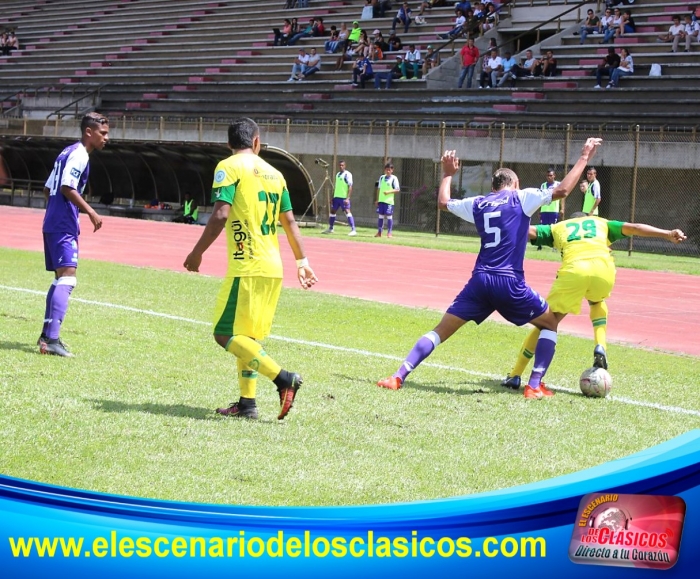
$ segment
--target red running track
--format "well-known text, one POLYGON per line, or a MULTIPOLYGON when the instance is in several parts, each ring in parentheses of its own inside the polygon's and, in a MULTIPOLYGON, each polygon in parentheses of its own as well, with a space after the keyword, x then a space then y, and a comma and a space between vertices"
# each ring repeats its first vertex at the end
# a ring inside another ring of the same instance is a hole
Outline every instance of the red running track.
MULTIPOLYGON (((304 238, 307 253, 320 282, 311 290, 383 302, 444 310, 467 281, 475 261, 473 254, 402 247, 387 241, 383 246, 335 238, 304 238)), ((618 269, 616 287, 610 299, 609 339, 638 346, 700 356, 700 276, 618 269)), ((80 256, 84 258, 141 266, 184 271, 182 263, 201 233, 202 227, 104 216, 104 227, 95 234, 87 216, 81 217, 80 256)), ((44 210, 0 206, 0 247, 43 251, 41 228, 44 210)), ((555 262, 528 260, 525 267, 528 283, 543 295, 547 295, 558 266, 555 262)), ((204 274, 223 277, 226 268, 225 239, 223 235, 205 255, 201 269, 204 274)), ((561 326, 562 332, 593 337, 585 303, 580 316, 568 316, 561 326)), ((285 264, 285 287, 297 287, 293 255, 283 238, 280 243, 285 264)))

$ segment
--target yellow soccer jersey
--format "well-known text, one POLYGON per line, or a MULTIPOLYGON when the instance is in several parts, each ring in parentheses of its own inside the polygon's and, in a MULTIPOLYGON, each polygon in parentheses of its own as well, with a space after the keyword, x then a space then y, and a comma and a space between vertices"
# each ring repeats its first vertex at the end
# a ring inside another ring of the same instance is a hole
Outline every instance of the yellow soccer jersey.
POLYGON ((212 202, 222 201, 232 205, 226 225, 227 244, 229 257, 227 277, 245 277, 254 276, 274 278, 284 277, 277 233, 277 223, 280 213, 290 211, 292 207, 284 178, 280 172, 256 155, 243 153, 233 155, 219 163, 216 168, 212 190, 212 202))
POLYGON ((553 225, 537 225, 537 238, 531 242, 535 245, 547 245, 562 251, 562 264, 566 265, 579 260, 597 258, 606 258, 612 260, 609 247, 613 242, 626 237, 622 232, 623 222, 617 221, 611 221, 595 216, 587 216, 566 220, 553 225))

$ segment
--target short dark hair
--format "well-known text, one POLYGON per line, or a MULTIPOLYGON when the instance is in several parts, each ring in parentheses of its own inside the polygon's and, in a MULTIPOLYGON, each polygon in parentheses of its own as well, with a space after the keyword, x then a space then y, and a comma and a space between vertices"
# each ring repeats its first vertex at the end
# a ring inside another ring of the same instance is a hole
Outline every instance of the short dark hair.
POLYGON ((492 187, 493 191, 498 191, 509 186, 514 186, 518 178, 515 172, 510 169, 504 168, 499 168, 494 173, 492 179, 492 187))
POLYGON ((571 214, 570 219, 578 218, 582 217, 586 217, 588 214, 584 212, 580 211, 578 211, 571 214))
POLYGON ((87 128, 94 129, 102 125, 109 125, 109 120, 105 116, 100 114, 96 112, 91 112, 84 115, 81 121, 80 129, 83 134, 87 128))
POLYGON ((259 127, 252 119, 245 117, 241 117, 232 122, 228 129, 228 144, 232 149, 237 150, 252 148, 253 144, 254 138, 259 135, 259 127))
POLYGON ((394 167, 392 163, 386 163, 384 167, 385 170, 389 168, 393 169, 394 167))

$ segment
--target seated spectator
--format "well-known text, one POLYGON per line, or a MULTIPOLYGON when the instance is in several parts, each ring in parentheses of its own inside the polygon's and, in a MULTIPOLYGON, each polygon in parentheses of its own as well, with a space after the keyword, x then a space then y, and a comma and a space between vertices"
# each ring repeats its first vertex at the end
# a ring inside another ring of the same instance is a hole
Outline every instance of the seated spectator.
POLYGON ((611 27, 613 27, 613 20, 614 22, 613 12, 611 8, 606 8, 606 9, 600 19, 601 31, 602 35, 607 35, 611 27))
POLYGON ((349 61, 354 59, 354 46, 349 40, 346 44, 342 54, 337 58, 336 63, 335 70, 337 71, 341 70, 345 61, 349 61))
MULTIPOLYGON (((190 193, 185 193, 183 199, 181 207, 179 208, 178 212, 171 221, 180 223, 195 224, 198 218, 198 205, 196 200, 192 199, 190 193)), ((155 199, 155 205, 151 201, 151 208, 165 208, 164 205, 159 203, 158 199, 155 199)))
POLYGON ((361 31, 359 39, 357 43, 354 47, 353 54, 356 57, 365 57, 369 58, 371 50, 370 46, 370 42, 367 35, 366 31, 361 31))
POLYGON ((296 8, 307 8, 309 0, 297 0, 296 8))
POLYGON ((594 88, 598 89, 602 88, 601 84, 603 75, 608 75, 612 80, 612 75, 615 68, 619 67, 621 60, 620 55, 616 54, 614 47, 608 47, 608 54, 604 57, 602 61, 598 66, 596 74, 597 83, 594 88))
POLYGON ((541 62, 542 70, 541 74, 545 77, 552 77, 557 75, 557 61, 553 54, 553 50, 547 50, 544 57, 541 58, 541 62))
POLYGON ((438 38, 443 39, 456 38, 460 36, 465 32, 463 28, 466 23, 466 19, 464 15, 460 10, 456 10, 455 15, 454 28, 448 32, 441 34, 437 34, 438 38))
POLYGON ((462 65, 462 69, 458 81, 458 88, 461 89, 466 77, 467 83, 466 88, 471 90, 475 67, 480 55, 478 48, 475 46, 475 42, 473 38, 468 38, 467 43, 461 48, 460 55, 462 65))
POLYGON ((0 40, 0 53, 6 56, 10 56, 12 52, 19 49, 19 41, 13 28, 9 32, 5 32, 0 40))
POLYGON ((320 16, 314 19, 314 23, 312 29, 312 36, 316 37, 325 36, 325 26, 323 20, 320 16))
POLYGON ((700 21, 700 5, 698 5, 698 6, 694 8, 692 12, 691 17, 692 22, 696 22, 700 21))
POLYGON ((632 33, 636 32, 636 25, 629 10, 626 10, 622 15, 622 19, 619 27, 616 32, 616 37, 620 37, 626 34, 632 33))
POLYGON ((691 42, 700 40, 700 23, 692 20, 692 15, 686 15, 685 20, 684 27, 686 52, 690 52, 691 42))
POLYGON ((425 56, 423 60, 422 71, 422 76, 425 77, 428 71, 439 66, 440 64, 440 57, 439 53, 435 51, 431 45, 428 45, 427 47, 425 56))
POLYGON ((482 34, 484 34, 498 25, 499 19, 494 4, 490 3, 487 8, 484 17, 481 27, 482 34))
POLYGON ((402 6, 398 11, 392 23, 392 32, 396 30, 396 26, 400 21, 404 26, 404 33, 408 33, 409 27, 412 20, 412 12, 409 7, 407 2, 404 2, 402 6))
POLYGON ((288 40, 287 45, 291 46, 296 44, 296 42, 302 38, 312 37, 313 35, 314 26, 316 22, 315 18, 311 18, 309 23, 303 31, 299 32, 294 35, 288 40))
POLYGON ((502 59, 498 54, 498 50, 495 48, 490 51, 488 56, 485 55, 482 67, 482 71, 480 77, 480 84, 479 88, 492 87, 496 87, 498 78, 503 70, 502 59))
POLYGON ((284 8, 285 9, 292 9, 296 7, 297 0, 286 0, 286 2, 284 8))
POLYGON ((588 34, 595 34, 602 33, 602 26, 601 21, 592 9, 588 9, 587 13, 587 17, 584 23, 580 29, 580 44, 584 44, 588 34))
POLYGON ((659 36, 658 40, 662 42, 672 42, 673 44, 671 52, 677 52, 680 41, 684 38, 685 27, 681 24, 679 16, 673 16, 672 21, 673 23, 669 29, 667 34, 659 36))
POLYGON ((328 40, 324 44, 325 53, 330 54, 336 51, 338 47, 339 42, 339 33, 335 25, 332 25, 330 29, 330 36, 328 40))
POLYGON ((369 58, 374 62, 378 61, 383 60, 384 56, 380 41, 376 41, 370 45, 370 53, 369 58))
POLYGON ((511 81, 511 86, 515 86, 517 78, 541 76, 542 70, 541 61, 533 56, 533 50, 527 49, 525 58, 521 59, 521 63, 512 67, 509 74, 507 75, 511 81))
POLYGON ((378 42, 381 49, 383 53, 389 50, 389 46, 388 42, 384 39, 382 34, 380 30, 375 29, 373 33, 372 42, 376 45, 378 42))
POLYGON ((479 2, 477 2, 474 6, 473 11, 474 17, 480 22, 484 20, 486 15, 486 10, 483 4, 479 2))
POLYGON ((507 81, 511 80, 512 84, 511 87, 515 85, 514 81, 513 70, 517 65, 516 59, 512 56, 511 52, 506 51, 503 59, 502 60, 502 64, 503 68, 502 75, 498 83, 498 87, 502 87, 507 81))
POLYGON ((273 28, 273 32, 275 36, 273 46, 285 46, 291 37, 292 26, 290 19, 284 19, 284 21, 282 29, 277 28, 273 28))
POLYGON ((298 18, 292 18, 291 20, 291 24, 292 26, 290 34, 293 36, 299 32, 298 18))
POLYGON ((352 86, 359 86, 364 89, 365 87, 365 82, 372 79, 374 75, 371 61, 366 57, 362 57, 357 59, 355 66, 353 69, 353 77, 352 86))
POLYGON ((374 18, 385 18, 387 10, 391 9, 391 0, 372 0, 373 12, 374 18))
POLYGON ((422 63, 420 50, 416 48, 415 44, 410 44, 404 56, 401 68, 402 70, 402 80, 410 79, 417 80, 419 75, 418 74, 420 67, 422 63))
POLYGON ((607 29, 604 32, 604 37, 600 44, 611 42, 613 42, 618 29, 622 23, 622 17, 620 9, 615 8, 612 15, 612 19, 608 25, 607 29))
POLYGON ((619 67, 614 68, 610 77, 610 82, 606 87, 607 89, 616 88, 619 86, 620 77, 632 75, 634 72, 634 68, 632 56, 627 48, 621 48, 621 55, 619 67))
POLYGON ((361 34, 362 30, 359 25, 359 21, 353 21, 352 25, 352 29, 350 31, 348 35, 348 40, 353 44, 358 42, 361 34))
POLYGON ((386 89, 390 89, 393 80, 399 79, 402 76, 401 67, 403 60, 401 56, 396 56, 396 61, 393 67, 389 71, 375 72, 374 81, 375 89, 381 89, 381 81, 385 81, 386 89))
POLYGON ((305 66, 308 65, 309 57, 304 48, 300 48, 298 54, 292 67, 291 75, 287 82, 300 80, 300 76, 303 72, 305 66))
POLYGON ((302 66, 302 71, 299 80, 303 80, 311 76, 320 70, 321 64, 321 56, 317 54, 317 50, 315 47, 311 47, 309 53, 308 60, 306 64, 302 66))
MULTIPOLYGON (((472 6, 470 1, 456 1, 453 8, 461 10, 464 15, 466 16, 467 12, 472 9, 472 6)), ((433 6, 438 5, 435 3, 433 3, 433 6)))
POLYGON ((481 28, 481 23, 479 19, 474 16, 473 10, 469 9, 465 15, 464 31, 467 38, 474 38, 480 34, 481 28))
POLYGON ((397 36, 395 32, 392 31, 388 40, 389 48, 390 51, 400 51, 403 47, 401 39, 397 36))

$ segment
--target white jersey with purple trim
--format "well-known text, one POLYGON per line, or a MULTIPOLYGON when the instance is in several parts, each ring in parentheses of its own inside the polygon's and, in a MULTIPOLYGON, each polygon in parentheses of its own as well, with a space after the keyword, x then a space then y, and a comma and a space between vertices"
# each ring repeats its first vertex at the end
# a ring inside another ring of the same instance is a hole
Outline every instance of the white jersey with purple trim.
POLYGON ((469 222, 475 224, 481 240, 481 246, 473 273, 487 273, 524 278, 523 264, 531 216, 543 205, 551 202, 552 191, 533 188, 520 190, 504 190, 481 196, 449 201, 447 207, 448 211, 469 222))
POLYGON ((82 143, 78 142, 63 150, 56 159, 53 169, 45 184, 46 188, 50 191, 42 229, 43 233, 68 233, 77 236, 79 232, 79 209, 61 193, 61 187, 66 186, 77 191, 82 196, 88 180, 89 170, 89 154, 82 143))

